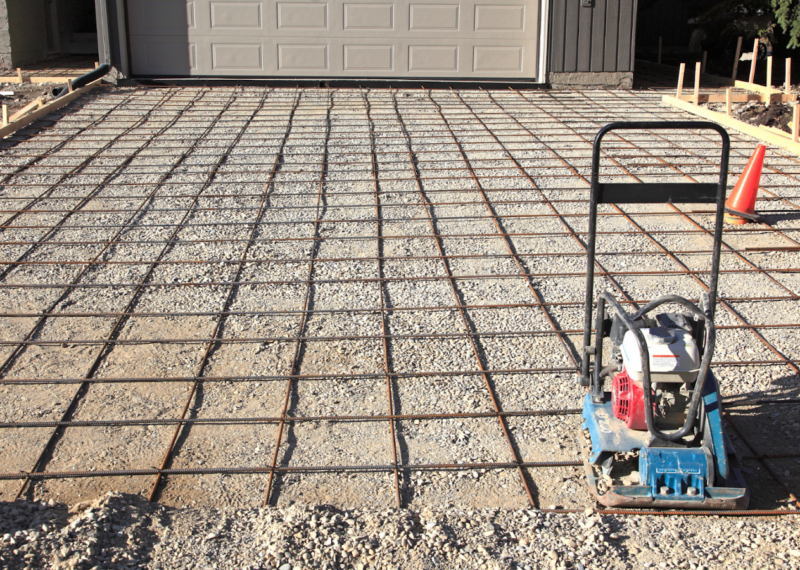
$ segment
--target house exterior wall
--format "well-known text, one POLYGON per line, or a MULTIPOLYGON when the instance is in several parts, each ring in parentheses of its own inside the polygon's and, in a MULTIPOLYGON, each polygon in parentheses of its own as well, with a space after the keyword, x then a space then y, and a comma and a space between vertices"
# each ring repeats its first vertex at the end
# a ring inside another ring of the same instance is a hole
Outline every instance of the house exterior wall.
POLYGON ((624 86, 632 76, 634 66, 637 0, 552 0, 551 13, 549 61, 550 82, 570 84, 600 84, 607 83, 617 86, 624 86), (608 82, 601 80, 608 77, 608 82))
POLYGON ((0 67, 5 68, 11 68, 13 65, 12 58, 10 34, 8 13, 7 11, 6 0, 0 0, 0 67))
MULTIPOLYGON (((548 70, 546 81, 554 85, 599 85, 628 88, 632 85, 635 50, 637 0, 547 0, 543 7, 543 13, 546 17, 542 32, 549 37, 542 39, 541 53, 548 70)), ((96 0, 98 6, 103 6, 104 10, 98 10, 98 19, 106 19, 108 28, 104 40, 101 33, 101 60, 106 58, 120 71, 121 78, 129 75, 127 26, 125 22, 127 15, 121 7, 123 0, 96 0)))
MULTIPOLYGON (((5 0, 7 21, 10 22, 10 44, 12 59, 12 66, 16 67, 47 58, 47 33, 44 4, 43 0, 5 0)), ((2 34, 0 34, 0 43, 2 40, 2 34)))

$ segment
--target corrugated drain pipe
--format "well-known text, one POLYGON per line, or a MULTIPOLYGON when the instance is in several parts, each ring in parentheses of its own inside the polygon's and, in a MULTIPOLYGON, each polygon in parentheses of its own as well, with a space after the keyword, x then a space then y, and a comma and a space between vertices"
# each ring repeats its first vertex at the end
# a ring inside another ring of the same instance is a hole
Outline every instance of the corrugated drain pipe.
MULTIPOLYGON (((72 83, 73 89, 78 89, 106 75, 111 69, 111 65, 106 62, 95 69, 75 79, 72 83)), ((67 86, 55 88, 51 91, 55 99, 56 99, 68 93, 69 90, 67 86)))

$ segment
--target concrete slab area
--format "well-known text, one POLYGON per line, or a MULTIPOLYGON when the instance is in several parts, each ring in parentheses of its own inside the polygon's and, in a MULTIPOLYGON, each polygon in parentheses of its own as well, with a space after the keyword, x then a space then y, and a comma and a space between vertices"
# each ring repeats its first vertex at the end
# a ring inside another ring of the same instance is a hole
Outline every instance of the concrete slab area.
MULTIPOLYGON (((586 220, 591 143, 598 128, 611 121, 688 119, 661 104, 658 91, 464 91, 232 88, 105 89, 5 140, 0 155, 0 320, 0 502, 18 496, 67 504, 96 498, 110 491, 137 493, 170 506, 229 507, 325 503, 342 508, 585 508, 594 506, 583 482, 576 433, 582 392, 576 382, 583 311, 586 220)), ((790 509, 800 489, 798 339, 800 320, 800 159, 770 148, 757 206, 766 223, 725 227, 715 369, 730 409, 729 428, 746 462, 755 509, 790 509)), ((696 300, 707 283, 713 218, 707 205, 601 207, 597 290, 609 289, 632 306, 670 291, 696 300)), ((708 132, 630 132, 607 138, 602 176, 609 181, 715 181, 720 144, 708 132)), ((756 143, 732 132, 731 186, 756 143)))

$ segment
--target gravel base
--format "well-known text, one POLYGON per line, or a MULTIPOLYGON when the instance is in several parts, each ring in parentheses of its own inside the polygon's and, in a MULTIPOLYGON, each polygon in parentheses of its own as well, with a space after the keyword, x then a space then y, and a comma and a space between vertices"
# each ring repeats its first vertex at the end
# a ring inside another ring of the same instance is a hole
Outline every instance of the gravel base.
MULTIPOLYGON (((576 461, 581 457, 576 437, 582 396, 574 375, 582 340, 586 218, 591 142, 599 126, 614 120, 684 119, 650 92, 594 91, 439 91, 270 90, 250 88, 108 89, 83 99, 3 143, 0 261, 15 262, 37 239, 43 241, 0 281, 0 312, 29 314, 3 318, 0 340, 16 343, 30 334, 49 345, 0 345, 2 360, 18 352, 1 372, 3 379, 92 377, 127 381, 87 385, 69 416, 75 421, 171 419, 261 419, 260 423, 184 425, 177 434, 174 425, 69 427, 58 436, 46 470, 158 468, 169 451, 168 468, 270 467, 318 467, 331 471, 280 472, 269 492, 270 509, 226 513, 245 529, 269 513, 273 520, 343 511, 365 529, 415 520, 419 531, 390 558, 346 564, 474 567, 486 563, 540 567, 567 563, 556 533, 524 532, 548 521, 578 535, 583 515, 523 514, 530 503, 517 468, 422 469, 447 463, 523 462, 576 461), (426 522, 438 517, 445 536, 462 519, 478 521, 474 534, 486 551, 460 549, 461 558, 417 550, 426 522), (390 422, 385 415, 494 413, 563 410, 563 414, 506 418, 510 444, 497 417, 400 418, 390 422), (399 464, 399 502, 411 510, 378 514, 397 503, 391 428, 399 464), (366 421, 291 421, 291 417, 367 416, 366 421), (477 531, 491 518, 508 530, 484 536, 477 531), (66 315, 45 320, 35 332, 36 314, 49 310, 66 315), (530 540, 530 553, 498 537, 530 540), (338 466, 381 467, 380 471, 340 471, 338 466), (99 345, 115 328, 113 347, 99 345), (167 380, 147 383, 127 380, 143 377, 167 380), (133 293, 149 271, 147 286, 133 293), (195 374, 207 378, 192 389, 195 374), (85 268, 92 259, 110 263, 85 268)), ((754 454, 796 454, 799 439, 794 405, 760 401, 800 397, 800 377, 780 359, 800 359, 795 325, 798 279, 797 158, 770 148, 757 208, 770 224, 726 228, 719 295, 733 299, 718 307, 719 338, 715 371, 731 410, 729 432, 743 456, 754 508, 792 508, 788 496, 754 454)), ((667 291, 697 299, 707 279, 713 220, 706 206, 629 205, 601 207, 598 263, 610 274, 597 276, 595 291, 612 290, 620 300, 646 301, 667 291)), ((609 137, 602 173, 607 181, 711 181, 715 175, 717 140, 701 134, 627 133, 609 137)), ((154 498, 169 507, 258 509, 268 494, 266 474, 163 476, 154 498)), ((28 498, 60 505, 98 499, 111 492, 149 497, 154 475, 46 479, 26 489, 28 498)), ((53 384, 0 386, 0 421, 59 421, 79 386, 53 384)), ((578 466, 524 468, 523 473, 536 505, 583 510, 593 505, 578 466)), ((0 430, 3 473, 30 470, 52 432, 50 427, 0 430)), ((644 535, 674 528, 700 537, 702 520, 741 531, 731 519, 604 518, 612 532, 635 534, 644 553, 644 535)), ((763 460, 797 496, 800 460, 789 457, 763 460)), ((731 184, 748 160, 754 142, 732 132, 731 184)), ((164 510, 139 504, 138 509, 184 522, 224 516, 208 510, 164 510)), ((767 528, 757 536, 790 536, 794 518, 743 522, 767 528)), ((627 550, 606 551, 603 564, 634 564, 627 550)), ((14 499, 21 481, 0 480, 0 500, 14 499)), ((315 567, 296 551, 275 563, 315 567)), ((568 563, 595 567, 598 558, 586 554, 568 563)), ((165 568, 179 563, 148 554, 165 568)), ((263 556, 238 565, 265 565, 263 556)), ((688 564, 713 564, 699 555, 688 564)), ((217 559, 238 560, 219 549, 217 559)))
POLYGON ((112 493, 91 502, 73 504, 19 502, 0 505, 0 563, 5 568, 146 568, 150 569, 217 568, 298 570, 315 568, 382 569, 476 568, 485 569, 607 569, 666 568, 695 570, 737 567, 797 569, 800 565, 800 529, 793 523, 777 518, 615 516, 599 514, 590 509, 582 513, 562 514, 530 510, 431 508, 396 510, 342 510, 329 505, 258 508, 176 509, 146 503, 138 496, 112 493))

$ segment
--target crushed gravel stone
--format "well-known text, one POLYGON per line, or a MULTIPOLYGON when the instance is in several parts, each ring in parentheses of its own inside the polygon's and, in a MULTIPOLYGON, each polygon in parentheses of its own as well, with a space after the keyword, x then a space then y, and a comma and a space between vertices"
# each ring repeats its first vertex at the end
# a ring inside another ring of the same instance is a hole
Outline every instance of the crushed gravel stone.
MULTIPOLYGON (((756 207, 764 222, 724 228, 714 368, 726 406, 727 433, 743 461, 753 509, 780 510, 784 517, 626 516, 599 513, 585 483, 578 438, 583 390, 576 382, 582 339, 588 194, 593 138, 601 126, 617 120, 685 120, 690 116, 660 104, 659 90, 479 90, 271 88, 262 86, 99 88, 0 143, 0 568, 382 569, 463 568, 624 569, 799 568, 797 498, 800 494, 800 310, 800 159, 786 150, 769 148, 756 207)), ((708 281, 713 218, 709 205, 619 204, 599 209, 596 292, 609 290, 630 308, 668 292, 698 299, 708 281)), ((707 132, 624 132, 605 139, 601 176, 607 182, 716 182, 720 140, 707 132)), ((744 168, 757 141, 731 131, 730 187, 744 168)))
POLYGON ((800 568, 800 527, 795 519, 711 516, 685 517, 603 515, 590 509, 582 513, 560 514, 533 510, 461 509, 343 510, 326 505, 231 509, 174 509, 146 502, 140 496, 111 493, 97 500, 73 505, 21 502, 0 504, 0 565, 11 570, 40 568, 121 569, 125 568, 178 569, 304 570, 309 569, 475 569, 563 570, 663 568, 697 570, 724 568, 800 568))

